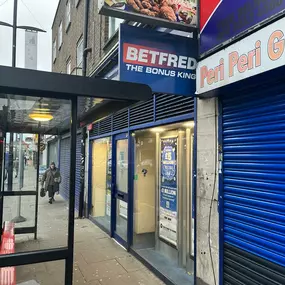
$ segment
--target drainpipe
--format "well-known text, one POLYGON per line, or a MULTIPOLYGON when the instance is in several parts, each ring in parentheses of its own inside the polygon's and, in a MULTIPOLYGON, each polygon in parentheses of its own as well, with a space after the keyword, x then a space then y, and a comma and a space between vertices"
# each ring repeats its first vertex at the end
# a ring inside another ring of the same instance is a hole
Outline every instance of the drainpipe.
POLYGON ((87 56, 88 54, 91 50, 91 48, 87 48, 88 42, 88 31, 89 13, 89 8, 90 0, 85 0, 84 13, 84 22, 83 41, 83 52, 82 71, 82 75, 85 76, 86 76, 87 66, 87 56))
MULTIPOLYGON (((84 214, 84 194, 85 182, 85 161, 86 157, 85 152, 86 126, 82 130, 81 147, 80 178, 80 185, 79 206, 79 218, 83 218, 84 214)), ((88 32, 89 12, 89 8, 90 0, 85 0, 84 15, 84 21, 83 42, 83 51, 82 72, 82 76, 86 77, 87 69, 87 56, 90 51, 91 53, 91 48, 87 48, 88 42, 88 32)))

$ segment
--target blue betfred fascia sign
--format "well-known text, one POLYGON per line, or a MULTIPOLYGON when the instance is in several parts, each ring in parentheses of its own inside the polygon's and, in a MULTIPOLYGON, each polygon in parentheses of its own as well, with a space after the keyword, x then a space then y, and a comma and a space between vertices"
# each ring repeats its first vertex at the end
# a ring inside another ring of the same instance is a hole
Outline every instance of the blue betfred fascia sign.
POLYGON ((240 0, 236 1, 232 0, 200 0, 200 54, 203 54, 219 46, 222 48, 221 44, 222 44, 234 38, 256 25, 268 19, 285 10, 285 1, 279 0, 240 0))
POLYGON ((196 78, 197 56, 198 51, 197 46, 197 40, 188 37, 184 37, 166 33, 159 32, 147 29, 138 28, 127 25, 121 25, 120 32, 120 49, 119 72, 120 80, 130 82, 147 84, 152 88, 153 92, 164 93, 188 96, 194 96, 196 88, 196 78))

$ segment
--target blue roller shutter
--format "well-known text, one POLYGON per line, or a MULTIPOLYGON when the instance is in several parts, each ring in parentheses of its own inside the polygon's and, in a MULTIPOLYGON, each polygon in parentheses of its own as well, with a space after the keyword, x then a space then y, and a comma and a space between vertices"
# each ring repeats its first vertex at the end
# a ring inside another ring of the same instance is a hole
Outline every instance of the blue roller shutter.
MULTIPOLYGON (((68 200, 69 198, 69 194, 70 162, 70 137, 61 140, 60 155, 60 168, 62 176, 62 182, 60 186, 60 192, 64 199, 68 200)), ((75 200, 75 208, 78 212, 79 208, 79 204, 80 186, 80 173, 81 151, 81 134, 78 134, 77 137, 76 158, 76 174, 75 172, 76 178, 75 200)))
POLYGON ((223 234, 223 261, 223 284, 243 284, 264 285, 285 284, 285 110, 285 94, 269 91, 262 94, 249 94, 234 96, 222 97, 223 151, 223 234))
POLYGON ((62 197, 66 200, 70 199, 69 198, 69 191, 70 171, 70 138, 68 137, 69 138, 62 139, 60 143, 60 170, 62 178, 62 181, 60 185, 60 193, 62 197))
POLYGON ((58 166, 58 142, 57 140, 53 140, 55 141, 48 142, 48 162, 47 166, 49 166, 51 162, 55 162, 56 166, 58 166))
POLYGON ((75 172, 76 177, 76 181, 75 198, 75 208, 78 212, 79 210, 79 205, 80 187, 80 176, 81 158, 81 134, 78 134, 77 137, 76 155, 76 174, 75 172))

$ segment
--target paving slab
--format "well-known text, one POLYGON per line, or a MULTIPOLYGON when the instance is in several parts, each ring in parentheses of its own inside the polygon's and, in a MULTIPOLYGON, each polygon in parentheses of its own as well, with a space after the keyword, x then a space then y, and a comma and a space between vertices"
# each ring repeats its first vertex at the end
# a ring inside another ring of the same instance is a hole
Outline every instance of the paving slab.
MULTIPOLYGON (((86 285, 134 285, 138 284, 143 285, 160 285, 165 284, 160 281, 143 265, 88 219, 75 219, 75 228, 74 259, 73 284, 86 285)), ((34 241, 34 235, 24 235, 16 236, 16 252, 21 252, 55 248, 60 248, 67 245, 68 211, 68 202, 57 196, 56 202, 51 205, 48 204, 47 197, 39 199, 38 232, 38 239, 34 241)), ((54 261, 45 263, 20 266, 16 267, 17 285, 64 285, 65 261, 54 261)), ((34 197, 27 196, 22 206, 22 211, 28 219, 26 222, 18 226, 32 225, 34 214, 34 197)), ((4 220, 8 220, 15 215, 16 205, 17 199, 10 199, 5 202, 5 207, 4 220)), ((31 168, 27 168, 25 180, 26 188, 30 190, 34 189, 35 171, 31 168)))

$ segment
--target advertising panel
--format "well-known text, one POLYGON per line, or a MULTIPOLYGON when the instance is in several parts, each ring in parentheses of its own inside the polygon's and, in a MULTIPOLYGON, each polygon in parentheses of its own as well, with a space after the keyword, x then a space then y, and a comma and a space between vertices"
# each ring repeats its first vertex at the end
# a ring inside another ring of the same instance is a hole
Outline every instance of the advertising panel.
POLYGON ((177 179, 177 147, 178 137, 173 137, 171 138, 161 138, 161 157, 160 190, 160 199, 159 222, 159 237, 163 239, 176 246, 177 244, 177 192, 178 188, 177 179))
POLYGON ((238 42, 219 52, 199 62, 197 70, 199 75, 197 79, 197 94, 201 94, 212 90, 238 81, 276 68, 284 65, 285 61, 285 18, 281 19, 238 42))
POLYGON ((110 139, 108 139, 108 145, 107 164, 107 168, 106 187, 106 215, 110 217, 111 215, 111 198, 112 180, 112 144, 110 139))
POLYGON ((232 39, 243 33, 252 27, 278 14, 285 10, 285 1, 279 0, 241 0, 237 1, 229 0, 200 0, 200 54, 203 54, 232 39))
POLYGON ((188 96, 194 96, 196 87, 197 47, 197 41, 190 38, 155 31, 147 29, 138 28, 127 25, 121 25, 120 32, 119 70, 120 80, 130 82, 147 84, 151 87, 153 92, 165 93, 188 96))
POLYGON ((197 0, 106 0, 102 0, 99 7, 99 12, 107 16, 113 16, 119 18, 136 21, 142 23, 150 24, 152 19, 152 24, 154 24, 153 20, 157 21, 157 25, 161 27, 165 26, 170 27, 170 23, 177 29, 179 29, 196 28, 197 24, 197 0))
POLYGON ((38 37, 38 33, 36 32, 26 30, 25 33, 25 68, 29 69, 33 69, 36 70, 37 68, 37 54, 38 40, 37 42, 38 37))

